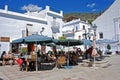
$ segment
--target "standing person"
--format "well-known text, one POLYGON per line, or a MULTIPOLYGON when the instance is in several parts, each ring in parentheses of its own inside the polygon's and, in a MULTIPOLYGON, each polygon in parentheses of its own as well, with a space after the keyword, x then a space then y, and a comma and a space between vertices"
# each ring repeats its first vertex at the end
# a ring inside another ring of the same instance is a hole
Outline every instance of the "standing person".
POLYGON ((92 54, 93 46, 91 46, 87 51, 86 49, 87 59, 89 58, 90 60, 92 58, 92 54))

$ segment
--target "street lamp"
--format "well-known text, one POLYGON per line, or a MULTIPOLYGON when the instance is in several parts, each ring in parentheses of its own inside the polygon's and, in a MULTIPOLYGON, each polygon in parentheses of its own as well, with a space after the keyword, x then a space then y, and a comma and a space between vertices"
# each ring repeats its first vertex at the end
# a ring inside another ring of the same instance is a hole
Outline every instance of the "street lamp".
POLYGON ((97 27, 95 23, 92 27, 94 32, 94 36, 96 36, 96 33, 97 27))
POLYGON ((85 28, 85 33, 81 35, 86 39, 89 39, 90 40, 92 34, 91 33, 91 28, 88 28, 88 33, 86 29, 85 28))
POLYGON ((97 26, 94 24, 92 27, 94 32, 93 41, 93 45, 92 56, 94 57, 94 61, 93 65, 94 69, 96 67, 95 64, 95 58, 97 54, 96 45, 96 32, 97 26))
MULTIPOLYGON (((85 28, 85 32, 81 35, 84 37, 83 41, 85 39, 84 43, 85 41, 84 49, 87 50, 87 45, 91 45, 90 44, 91 41, 90 41, 92 33, 91 35, 91 28, 88 28, 88 33, 86 29, 85 28)), ((87 60, 88 58, 88 54, 86 52, 85 57, 87 60)))
POLYGON ((43 26, 42 29, 40 32, 41 36, 42 35, 42 31, 43 32, 45 28, 43 26))

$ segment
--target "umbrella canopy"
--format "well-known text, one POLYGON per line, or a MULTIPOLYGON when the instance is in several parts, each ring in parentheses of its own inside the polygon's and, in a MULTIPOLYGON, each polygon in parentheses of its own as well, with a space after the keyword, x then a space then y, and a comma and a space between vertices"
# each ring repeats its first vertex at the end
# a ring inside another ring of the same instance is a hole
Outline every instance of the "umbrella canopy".
POLYGON ((24 39, 22 38, 20 38, 18 39, 14 40, 11 42, 17 44, 24 43, 24 39))
POLYGON ((83 44, 86 45, 91 45, 92 44, 92 40, 84 39, 82 39, 83 44))
POLYGON ((99 39, 101 40, 96 40, 96 43, 98 44, 107 43, 105 44, 110 44, 120 42, 116 40, 106 39, 99 39))
POLYGON ((61 39, 63 40, 59 40, 56 42, 56 46, 57 45, 70 46, 80 45, 83 44, 82 41, 74 39, 61 39))
POLYGON ((14 40, 13 39, 12 43, 20 44, 18 43, 35 43, 39 44, 48 43, 52 42, 54 40, 50 37, 45 36, 41 35, 36 34, 32 35, 25 37, 14 40))
MULTIPOLYGON (((82 41, 74 39, 60 39, 62 40, 58 40, 56 43, 56 45, 69 46, 67 47, 72 46, 79 45, 83 44, 82 41)), ((70 70, 71 66, 69 66, 69 57, 70 57, 68 52, 67 60, 67 64, 66 68, 69 68, 70 70)), ((69 49, 68 48, 68 50, 69 50, 69 49)))

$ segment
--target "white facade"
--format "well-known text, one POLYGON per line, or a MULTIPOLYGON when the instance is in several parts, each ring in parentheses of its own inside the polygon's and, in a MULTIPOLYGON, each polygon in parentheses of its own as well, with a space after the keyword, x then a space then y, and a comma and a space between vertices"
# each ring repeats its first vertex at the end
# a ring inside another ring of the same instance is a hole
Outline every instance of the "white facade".
MULTIPOLYGON (((113 4, 102 14, 101 13, 101 17, 100 15, 96 20, 92 21, 94 22, 92 23, 97 25, 97 32, 98 36, 97 34, 99 40, 99 33, 103 33, 103 38, 111 39, 116 40, 116 36, 118 35, 115 35, 119 33, 116 33, 115 26, 115 21, 114 23, 115 19, 116 18, 120 17, 120 7, 119 3, 120 5, 120 0, 115 0, 113 4)), ((119 28, 118 30, 120 30, 119 28)))
POLYGON ((77 40, 82 39, 83 39, 83 34, 85 33, 85 29, 87 34, 88 30, 88 28, 91 28, 90 24, 89 24, 86 22, 79 20, 81 19, 75 19, 77 20, 73 20, 69 22, 64 23, 62 31, 64 36, 68 37, 66 38, 79 39, 77 40))
MULTIPOLYGON (((26 29, 28 29, 29 36, 31 34, 40 34, 40 32, 44 26, 44 32, 43 30, 42 35, 47 35, 45 36, 53 37, 57 38, 62 35, 62 30, 61 32, 63 21, 62 23, 63 13, 61 10, 59 13, 52 11, 51 11, 49 6, 46 6, 46 9, 42 10, 39 12, 30 12, 28 11, 27 13, 23 14, 10 11, 9 12, 6 6, 5 9, 5 10, 0 9, 0 37, 8 37, 10 38, 10 42, 15 39, 16 39, 26 36, 26 29)), ((3 50, 2 48, 2 51, 6 50, 5 49, 3 50)))
MULTIPOLYGON (((77 20, 73 20, 69 22, 64 23, 62 31, 64 36, 66 36, 67 39, 75 39, 81 40, 86 37, 85 36, 84 34, 88 34, 86 33, 90 32, 89 29, 91 28, 90 24, 89 24, 86 22, 79 20, 81 19, 75 19, 77 20), (84 35, 84 36, 83 37, 83 35, 84 35)), ((79 45, 81 46, 76 46, 82 49, 81 50, 85 51, 85 47, 84 49, 85 46, 83 45, 79 45)), ((87 39, 89 38, 87 37, 89 35, 86 35, 87 39)), ((92 35, 93 31, 91 31, 91 33, 92 35)), ((91 40, 92 38, 93 37, 90 38, 91 40)))
MULTIPOLYGON (((92 23, 97 25, 97 36, 99 40, 100 38, 100 33, 103 33, 103 38, 106 39, 119 40, 120 43, 120 0, 115 0, 111 6, 102 14, 97 18, 95 19, 97 20, 92 21, 94 22, 92 23)), ((120 49, 120 46, 119 46, 112 44, 111 45, 112 48, 111 48, 113 52, 120 49)))

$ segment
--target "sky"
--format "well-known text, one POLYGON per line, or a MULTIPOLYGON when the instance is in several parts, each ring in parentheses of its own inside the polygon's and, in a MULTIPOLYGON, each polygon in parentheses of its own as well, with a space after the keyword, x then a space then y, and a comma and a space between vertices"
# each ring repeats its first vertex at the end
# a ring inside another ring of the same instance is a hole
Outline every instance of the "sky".
POLYGON ((4 7, 7 3, 8 7, 8 10, 11 11, 22 13, 24 13, 26 9, 30 9, 32 11, 38 10, 45 9, 46 4, 47 5, 51 7, 49 8, 55 11, 59 11, 62 10, 64 14, 65 13, 69 13, 80 12, 100 12, 108 8, 115 0, 0 0, 0 9, 4 9, 4 7))

